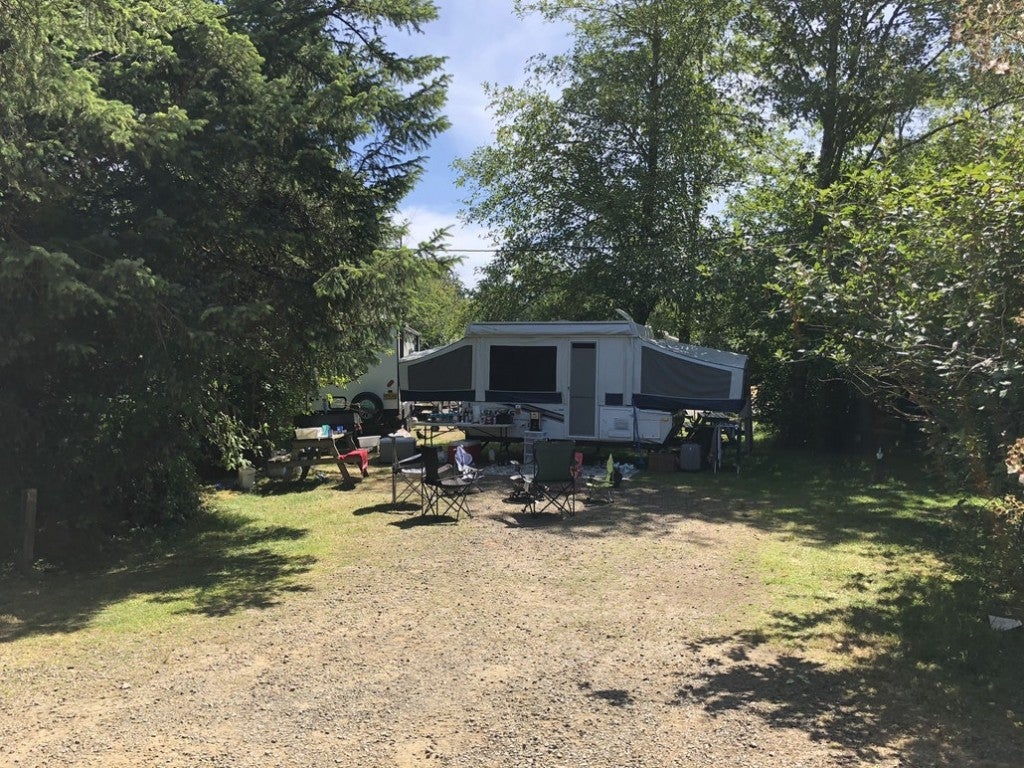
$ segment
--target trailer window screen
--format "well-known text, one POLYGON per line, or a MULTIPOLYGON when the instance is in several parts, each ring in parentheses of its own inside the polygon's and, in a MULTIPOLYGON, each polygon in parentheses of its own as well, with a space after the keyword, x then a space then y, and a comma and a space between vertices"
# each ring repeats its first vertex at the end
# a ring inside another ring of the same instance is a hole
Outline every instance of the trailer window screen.
POLYGON ((557 390, 556 377, 557 351, 556 346, 516 346, 492 345, 490 349, 489 390, 509 392, 553 392, 557 390))
POLYGON ((732 375, 729 371, 702 364, 698 362, 669 355, 646 347, 642 349, 641 392, 645 395, 665 396, 693 400, 709 399, 718 400, 729 398, 732 375))
POLYGON ((409 390, 427 392, 434 391, 441 392, 472 389, 473 347, 465 345, 438 356, 410 364, 408 368, 408 381, 407 386, 409 390))

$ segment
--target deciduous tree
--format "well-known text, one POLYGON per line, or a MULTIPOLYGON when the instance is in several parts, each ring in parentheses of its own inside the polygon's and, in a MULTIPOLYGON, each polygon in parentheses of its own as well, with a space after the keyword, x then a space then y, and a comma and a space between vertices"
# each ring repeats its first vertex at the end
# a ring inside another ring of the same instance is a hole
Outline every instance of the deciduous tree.
POLYGON ((779 272, 781 286, 804 325, 816 331, 814 351, 836 362, 866 393, 926 427, 933 450, 951 476, 987 490, 1005 473, 1001 465, 1007 449, 1022 432, 1021 406, 1024 387, 1024 279, 1021 245, 1024 240, 1024 188, 1019 171, 1024 158, 1024 145, 1017 129, 1021 116, 1014 109, 999 120, 973 119, 944 134, 907 164, 871 167, 832 189, 823 200, 830 223, 810 262, 791 258, 779 272))
POLYGON ((698 280, 698 266, 706 254, 706 216, 712 200, 731 182, 737 167, 734 140, 742 125, 742 112, 727 100, 723 49, 733 8, 727 3, 633 0, 605 3, 561 0, 524 4, 525 8, 574 24, 573 48, 564 55, 539 57, 532 70, 532 79, 522 88, 491 89, 492 108, 499 124, 496 141, 459 163, 470 192, 468 218, 489 226, 503 245, 481 284, 480 300, 485 312, 494 318, 607 318, 617 306, 644 323, 661 301, 692 307, 698 280))

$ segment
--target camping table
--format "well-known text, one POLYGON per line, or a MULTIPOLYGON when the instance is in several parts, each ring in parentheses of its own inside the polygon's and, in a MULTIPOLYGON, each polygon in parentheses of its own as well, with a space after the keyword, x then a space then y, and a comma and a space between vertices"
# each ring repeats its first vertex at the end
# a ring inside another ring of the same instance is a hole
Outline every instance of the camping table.
POLYGON ((487 424, 476 422, 441 422, 412 420, 410 424, 410 431, 415 431, 417 427, 429 427, 423 433, 423 437, 429 445, 433 445, 436 433, 442 434, 457 430, 461 431, 465 434, 467 439, 481 439, 484 443, 497 442, 503 451, 508 455, 510 442, 515 439, 512 433, 516 425, 511 423, 507 424, 487 424))
POLYGON ((699 443, 708 456, 713 471, 717 472, 723 466, 724 452, 724 443, 729 442, 735 446, 735 472, 740 472, 741 447, 743 434, 742 424, 733 420, 728 414, 716 412, 702 412, 695 416, 687 434, 687 439, 691 439, 699 443), (704 436, 703 441, 701 437, 702 432, 704 436))

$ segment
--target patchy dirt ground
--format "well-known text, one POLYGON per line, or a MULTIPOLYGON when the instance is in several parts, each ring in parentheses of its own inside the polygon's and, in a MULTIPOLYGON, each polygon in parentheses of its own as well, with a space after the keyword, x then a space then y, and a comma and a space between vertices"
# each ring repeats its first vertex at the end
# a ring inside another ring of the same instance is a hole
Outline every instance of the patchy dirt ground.
POLYGON ((582 507, 574 519, 531 518, 503 500, 505 483, 491 480, 471 501, 474 519, 435 523, 375 507, 356 511, 377 523, 361 543, 367 555, 330 573, 310 574, 306 590, 292 592, 271 605, 210 619, 202 636, 182 637, 175 633, 136 637, 128 644, 97 641, 72 657, 26 660, 11 655, 1 664, 0 763, 6 766, 438 766, 787 766, 1011 765, 1004 748, 984 760, 967 759, 900 704, 859 681, 760 643, 748 632, 765 596, 738 556, 767 534, 736 519, 692 514, 702 502, 629 486, 612 505, 582 507))

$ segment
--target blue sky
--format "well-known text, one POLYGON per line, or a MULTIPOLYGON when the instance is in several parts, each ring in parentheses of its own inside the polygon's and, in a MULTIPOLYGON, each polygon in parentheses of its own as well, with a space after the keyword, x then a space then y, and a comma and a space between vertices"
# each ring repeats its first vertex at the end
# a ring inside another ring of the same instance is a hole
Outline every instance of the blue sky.
MULTIPOLYGON (((445 111, 452 126, 432 143, 423 178, 401 207, 401 215, 409 224, 413 243, 426 238, 434 229, 452 225, 452 234, 448 241, 451 251, 493 248, 493 244, 484 230, 459 224, 457 217, 465 191, 457 188, 451 164, 456 158, 468 156, 476 147, 491 143, 493 126, 482 87, 485 82, 507 85, 522 83, 527 60, 536 53, 558 53, 569 45, 565 26, 547 24, 535 15, 520 19, 515 14, 512 0, 436 0, 440 19, 424 27, 424 33, 411 39, 395 41, 401 53, 428 53, 447 57, 445 69, 452 77, 445 111)), ((490 257, 484 253, 467 253, 458 274, 464 284, 471 287, 478 280, 473 271, 490 257)))

